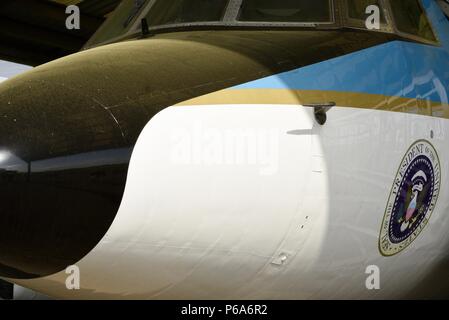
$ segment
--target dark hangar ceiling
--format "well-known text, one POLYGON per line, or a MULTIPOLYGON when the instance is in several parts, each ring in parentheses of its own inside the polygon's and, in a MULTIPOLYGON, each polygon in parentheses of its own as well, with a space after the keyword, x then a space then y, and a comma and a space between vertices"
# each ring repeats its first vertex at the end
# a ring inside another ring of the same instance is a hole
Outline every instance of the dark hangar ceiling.
POLYGON ((108 15, 116 8, 121 0, 4 0, 0 0, 0 60, 5 60, 35 66, 78 51, 87 41, 103 22, 108 15), (65 12, 66 6, 74 4, 79 6, 81 14, 81 30, 69 30, 64 26, 67 16, 65 12))

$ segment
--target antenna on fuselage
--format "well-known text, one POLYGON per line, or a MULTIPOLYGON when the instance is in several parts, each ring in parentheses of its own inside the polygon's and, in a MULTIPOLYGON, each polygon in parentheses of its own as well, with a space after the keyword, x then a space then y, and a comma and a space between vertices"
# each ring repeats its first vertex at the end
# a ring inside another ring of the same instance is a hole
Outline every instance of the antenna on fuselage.
POLYGON ((326 123, 327 119, 327 113, 331 108, 336 106, 336 102, 329 102, 325 103, 317 103, 305 104, 302 106, 314 108, 314 117, 318 124, 323 125, 326 123))
POLYGON ((148 23, 146 18, 142 18, 144 19, 141 19, 141 33, 142 37, 145 37, 149 35, 150 34, 149 29, 148 23))
POLYGON ((14 286, 13 284, 0 279, 0 300, 4 299, 5 300, 12 300, 14 297, 14 286))

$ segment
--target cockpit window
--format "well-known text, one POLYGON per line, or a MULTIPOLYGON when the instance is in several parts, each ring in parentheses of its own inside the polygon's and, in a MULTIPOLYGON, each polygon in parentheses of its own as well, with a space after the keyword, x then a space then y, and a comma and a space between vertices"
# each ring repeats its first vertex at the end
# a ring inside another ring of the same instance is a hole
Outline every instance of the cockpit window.
POLYGON ((134 0, 134 5, 129 14, 123 25, 126 28, 134 19, 140 11, 145 3, 145 0, 134 0))
POLYGON ((438 0, 438 3, 445 15, 448 20, 449 18, 449 0, 438 0))
POLYGON ((174 24, 198 22, 204 22, 219 21, 223 16, 229 0, 170 0, 172 1, 164 0, 157 0, 151 8, 146 18, 149 26, 156 26, 174 24))
MULTIPOLYGON (((396 34, 402 37, 416 41, 432 44, 438 43, 436 36, 421 4, 421 0, 123 0, 121 4, 112 15, 87 43, 84 48, 88 48, 101 44, 109 43, 128 38, 144 37, 149 33, 175 32, 179 30, 186 30, 214 28, 253 28, 284 28, 288 27, 305 29, 310 31, 327 29, 332 30, 348 28, 355 28, 369 32, 379 32, 389 34, 396 34), (376 5, 380 8, 381 19, 379 28, 374 30, 367 28, 366 22, 372 12, 367 8, 372 5, 376 5), (147 24, 150 30, 144 30, 147 24)), ((446 0, 439 0, 441 4, 446 4, 446 0)))
POLYGON ((418 0, 395 0, 390 2, 390 4, 395 21, 396 28, 401 32, 424 38, 431 41, 436 41, 436 38, 433 32, 430 24, 425 13, 418 0))
POLYGON ((331 12, 331 2, 327 0, 286 0, 282 1, 276 0, 244 0, 239 19, 240 21, 265 22, 284 22, 311 23, 328 22, 332 21, 331 12))
POLYGON ((132 23, 138 15, 148 0, 124 0, 114 12, 113 16, 112 16, 106 21, 89 41, 88 44, 93 43, 100 43, 115 38, 124 34, 130 28, 132 23))

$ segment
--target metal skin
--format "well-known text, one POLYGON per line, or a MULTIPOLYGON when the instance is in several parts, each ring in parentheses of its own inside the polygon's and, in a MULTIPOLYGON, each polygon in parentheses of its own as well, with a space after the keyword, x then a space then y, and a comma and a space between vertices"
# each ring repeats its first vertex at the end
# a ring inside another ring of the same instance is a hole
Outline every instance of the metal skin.
POLYGON ((0 197, 2 203, 0 224, 8 227, 0 236, 0 247, 3 254, 0 259, 0 275, 16 278, 30 278, 52 274, 78 261, 100 241, 110 226, 118 210, 123 194, 131 151, 142 129, 158 111, 182 101, 265 76, 346 53, 350 51, 389 40, 384 36, 373 37, 361 32, 320 32, 311 34, 306 32, 198 32, 163 35, 146 40, 120 43, 82 52, 42 66, 4 83, 0 89, 0 150, 7 158, 0 165, 1 179, 5 190, 0 197), (243 40, 247 44, 244 50, 238 49, 243 40))
POLYGON ((82 52, 37 68, 0 86, 0 148, 6 159, 1 163, 0 182, 4 189, 0 203, 0 277, 57 298, 223 299, 376 298, 444 297, 449 289, 447 258, 448 199, 447 92, 448 22, 432 1, 424 2, 441 42, 441 46, 406 43, 390 35, 357 31, 193 31, 158 35, 148 39, 114 44, 82 52), (401 252, 387 257, 379 248, 379 233, 398 170, 409 148, 420 140, 433 146, 439 160, 432 163, 440 169, 438 201, 421 233, 401 252), (221 146, 229 131, 252 130, 256 138, 244 141, 256 151, 255 158, 242 163, 224 158, 212 146, 221 146), (382 269, 382 291, 365 289, 365 269, 372 264, 382 269), (81 269, 81 290, 67 291, 65 268, 74 263, 81 269), (319 103, 336 102, 327 113, 327 123, 317 124, 312 109, 304 106, 319 103), (424 52, 431 60, 416 61, 413 52, 424 52), (196 138, 210 147, 196 147, 196 138), (261 140, 268 144, 260 151, 261 140))

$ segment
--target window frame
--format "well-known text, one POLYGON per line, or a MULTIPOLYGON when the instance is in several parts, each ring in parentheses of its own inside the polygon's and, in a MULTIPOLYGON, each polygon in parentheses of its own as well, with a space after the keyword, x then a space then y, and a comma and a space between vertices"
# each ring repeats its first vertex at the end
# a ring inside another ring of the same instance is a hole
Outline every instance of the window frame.
MULTIPOLYGON (((241 7, 243 0, 229 0, 223 16, 220 21, 210 22, 201 22, 187 23, 169 24, 152 27, 151 30, 156 30, 170 28, 175 28, 185 26, 218 26, 241 27, 250 26, 271 27, 314 27, 320 26, 325 27, 339 27, 335 12, 335 0, 327 0, 329 3, 329 7, 331 15, 331 21, 327 22, 270 22, 244 21, 238 20, 241 11, 241 7)), ((152 7, 157 0, 151 0, 146 10, 143 10, 142 14, 139 18, 141 19, 147 16, 152 7)), ((135 31, 139 29, 136 27, 135 31)))
POLYGON ((443 13, 449 20, 449 1, 447 0, 437 0, 437 2, 443 12, 443 13))
MULTIPOLYGON (((142 7, 138 11, 136 15, 131 18, 129 22, 125 28, 125 32, 124 32, 118 36, 112 38, 108 40, 102 42, 92 43, 95 39, 99 33, 103 31, 103 28, 107 27, 107 20, 115 14, 114 10, 111 15, 107 19, 96 31, 89 39, 82 48, 89 48, 116 42, 128 37, 136 33, 136 24, 140 24, 140 19, 144 12, 148 11, 148 8, 152 7, 156 0, 146 0, 142 7)), ((119 9, 123 2, 117 6, 116 10, 119 9)))
MULTIPOLYGON (((254 28, 283 28, 310 29, 322 31, 348 28, 352 29, 367 30, 363 20, 355 19, 349 17, 348 0, 329 0, 331 12, 332 21, 315 23, 307 22, 261 22, 241 21, 237 20, 240 13, 243 0, 229 0, 228 4, 221 20, 214 22, 205 22, 183 23, 172 24, 150 27, 150 31, 156 32, 163 30, 167 32, 178 31, 187 28, 197 27, 198 29, 210 27, 217 28, 229 27, 230 29, 235 28, 253 27, 254 28)), ((437 46, 441 46, 440 38, 433 25, 422 3, 422 0, 417 0, 430 26, 432 32, 435 38, 435 41, 401 31, 397 28, 390 2, 396 0, 379 0, 385 17, 385 23, 381 23, 381 30, 369 30, 369 32, 377 32, 397 35, 405 39, 409 39, 418 43, 422 43, 437 46)), ((101 26, 90 40, 86 44, 82 50, 129 39, 135 39, 141 32, 141 20, 147 16, 157 0, 147 0, 148 2, 134 18, 127 31, 119 36, 101 43, 90 43, 97 32, 101 31, 101 26)))
MULTIPOLYGON (((441 44, 438 33, 436 31, 431 20, 428 15, 426 10, 422 3, 422 0, 413 0, 418 2, 418 4, 426 19, 430 27, 432 33, 435 39, 436 40, 431 40, 417 35, 404 32, 398 29, 394 15, 393 10, 391 6, 390 1, 385 1, 392 18, 393 24, 392 22, 393 32, 396 34, 404 38, 407 38, 415 41, 432 45, 439 45, 441 44)), ((393 1, 395 0, 390 0, 393 1)))
MULTIPOLYGON (((236 28, 241 27, 256 27, 265 28, 272 27, 277 28, 281 27, 312 28, 333 28, 337 29, 341 26, 337 17, 335 7, 335 3, 342 0, 329 0, 332 20, 329 22, 309 23, 293 22, 260 22, 242 21, 236 20, 240 13, 243 0, 229 0, 228 4, 223 15, 222 20, 214 22, 201 22, 187 23, 169 24, 151 27, 150 30, 155 31, 167 29, 175 29, 185 27, 196 27, 194 26, 203 27, 232 27, 236 28)), ((157 0, 151 0, 141 12, 133 27, 130 28, 126 34, 122 35, 123 39, 129 38, 140 32, 140 21, 147 16, 150 11, 157 0)), ((114 41, 111 40, 109 43, 114 41)))

